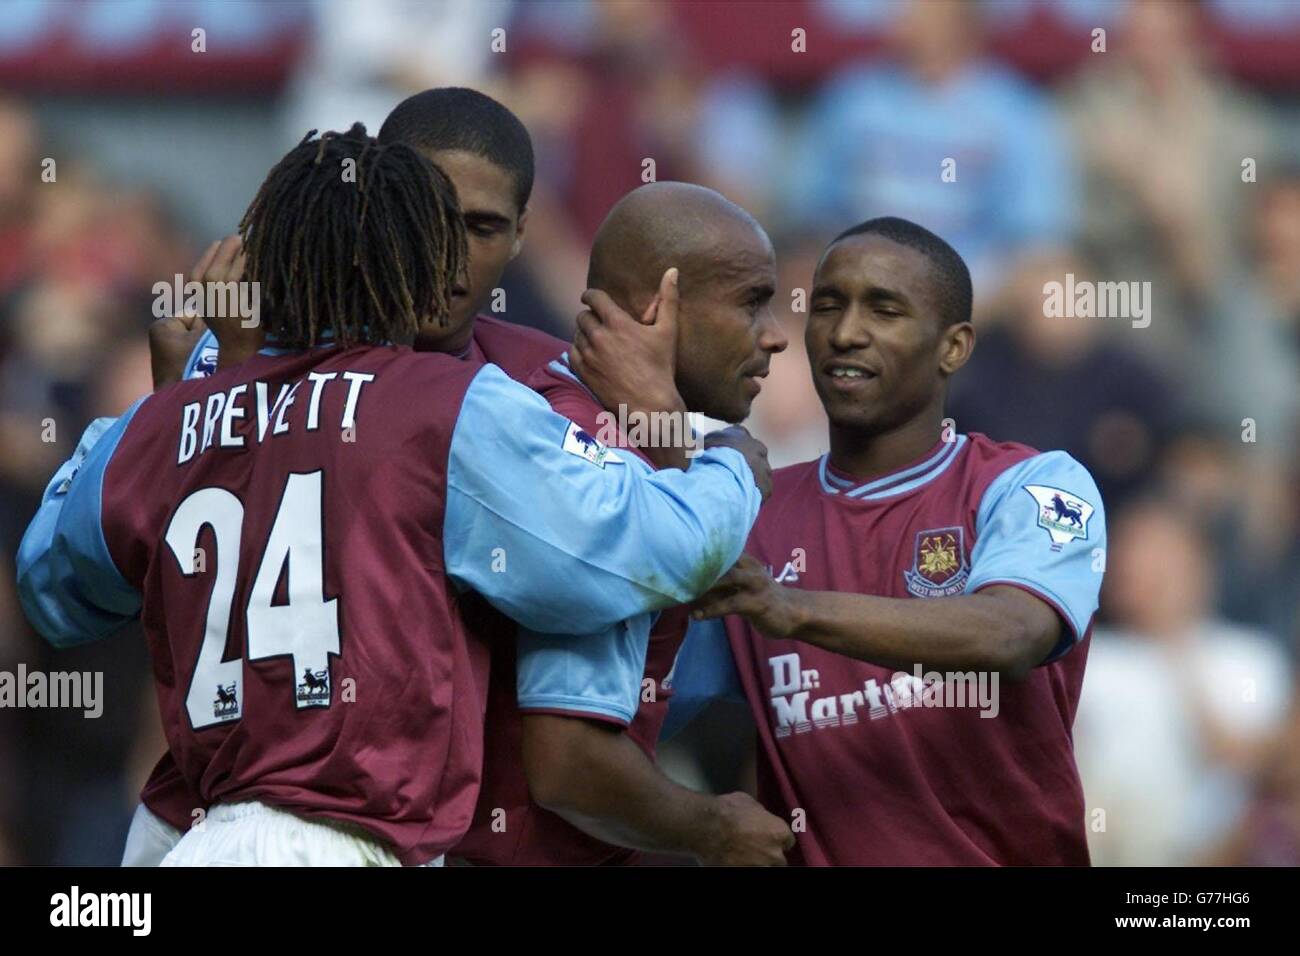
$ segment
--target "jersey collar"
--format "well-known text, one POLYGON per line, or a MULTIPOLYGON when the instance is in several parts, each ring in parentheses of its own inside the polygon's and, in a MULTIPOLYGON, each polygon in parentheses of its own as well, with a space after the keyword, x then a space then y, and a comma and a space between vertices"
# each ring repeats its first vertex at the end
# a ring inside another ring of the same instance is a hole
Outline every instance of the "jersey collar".
POLYGON ((861 500, 874 500, 890 497, 914 490, 932 481, 945 471, 961 452, 967 441, 967 435, 958 434, 954 441, 939 443, 919 462, 865 483, 859 483, 832 470, 828 463, 829 453, 823 455, 818 464, 818 473, 822 491, 829 495, 861 500))

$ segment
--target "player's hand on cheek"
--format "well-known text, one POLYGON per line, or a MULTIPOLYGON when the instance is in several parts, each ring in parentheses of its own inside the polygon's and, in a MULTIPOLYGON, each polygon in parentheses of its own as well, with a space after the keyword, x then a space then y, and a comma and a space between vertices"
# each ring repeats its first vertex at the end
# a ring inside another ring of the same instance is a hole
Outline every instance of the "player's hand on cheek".
POLYGON ((631 412, 686 412, 675 384, 675 369, 678 301, 676 269, 669 269, 662 278, 658 292, 639 319, 618 306, 606 292, 592 288, 583 293, 582 301, 589 308, 579 315, 570 361, 578 375, 606 409, 615 410, 622 404, 631 412))
MULTIPOLYGON (((235 365, 254 354, 262 347, 265 337, 259 313, 254 316, 228 315, 207 317, 206 321, 217 339, 219 347, 218 370, 235 365)), ((235 234, 226 237, 218 244, 215 253, 196 264, 190 278, 205 285, 209 283, 242 282, 245 258, 240 235, 235 234)), ((238 302, 242 303, 251 293, 241 290, 238 302)), ((229 296, 221 295, 218 299, 224 303, 229 302, 229 296)), ((254 293, 249 302, 256 302, 254 293)))
MULTIPOLYGON (((149 331, 149 343, 155 391, 180 380, 191 352, 208 326, 197 312, 187 312, 183 302, 176 304, 176 315, 163 317, 151 324, 149 331)), ((189 277, 189 281, 200 280, 208 272, 222 245, 221 239, 210 244, 192 269, 189 277)))
POLYGON ((799 602, 802 592, 781 585, 774 581, 765 567, 749 554, 742 554, 736 565, 729 571, 707 592, 692 605, 692 616, 697 619, 715 618, 733 614, 745 617, 761 632, 770 637, 783 638, 791 636, 799 625, 799 602))

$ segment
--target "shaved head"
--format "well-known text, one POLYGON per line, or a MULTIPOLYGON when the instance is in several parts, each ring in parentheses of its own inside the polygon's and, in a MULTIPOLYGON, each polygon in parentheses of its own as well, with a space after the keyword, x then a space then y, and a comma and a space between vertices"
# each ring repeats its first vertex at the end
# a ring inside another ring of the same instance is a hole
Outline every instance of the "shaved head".
POLYGON ((748 263, 727 261, 755 251, 754 245, 766 247, 761 254, 770 254, 770 244, 763 229, 749 213, 714 190, 699 185, 677 182, 656 182, 634 189, 615 204, 596 233, 590 257, 587 286, 604 290, 621 304, 638 307, 647 303, 657 288, 664 272, 671 267, 680 268, 682 295, 687 295, 692 284, 713 279, 720 270, 741 269, 748 263), (729 250, 738 256, 719 257, 718 250, 729 250))
POLYGON ((666 270, 677 267, 679 298, 676 368, 676 385, 688 409, 731 422, 743 420, 761 387, 757 380, 766 375, 771 355, 784 349, 787 342, 769 307, 776 285, 775 257, 769 237, 750 214, 713 190, 693 184, 664 182, 648 184, 628 193, 610 211, 594 239, 589 265, 588 287, 603 290, 622 308, 638 316, 648 307, 666 270))

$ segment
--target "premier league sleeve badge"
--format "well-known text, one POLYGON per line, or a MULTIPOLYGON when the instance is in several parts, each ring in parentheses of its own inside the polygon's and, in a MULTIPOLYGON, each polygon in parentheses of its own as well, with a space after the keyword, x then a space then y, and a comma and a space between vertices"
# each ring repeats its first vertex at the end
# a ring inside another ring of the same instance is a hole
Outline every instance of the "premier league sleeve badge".
POLYGON ((1033 497, 1038 507, 1037 525, 1048 532, 1052 542, 1052 550, 1060 551, 1064 545, 1077 538, 1086 540, 1088 536, 1087 526, 1095 507, 1082 499, 1060 488, 1038 485, 1027 485, 1023 488, 1033 497))

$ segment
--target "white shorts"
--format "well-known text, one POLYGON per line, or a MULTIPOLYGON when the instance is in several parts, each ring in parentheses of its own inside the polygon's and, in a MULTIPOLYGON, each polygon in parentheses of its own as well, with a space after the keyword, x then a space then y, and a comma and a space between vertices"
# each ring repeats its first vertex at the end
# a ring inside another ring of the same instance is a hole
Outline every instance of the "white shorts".
POLYGON ((307 819, 257 802, 216 805, 210 808, 204 821, 192 827, 162 861, 161 866, 400 866, 399 861, 390 849, 358 828, 339 823, 307 819))
POLYGON ((135 811, 126 840, 121 867, 155 867, 161 865, 162 860, 180 841, 182 833, 151 812, 142 802, 135 811))

